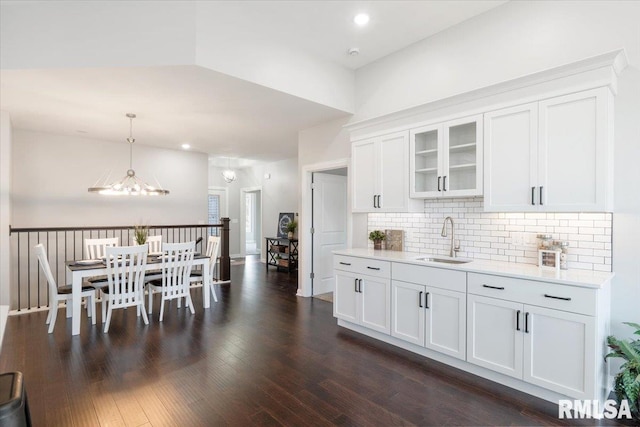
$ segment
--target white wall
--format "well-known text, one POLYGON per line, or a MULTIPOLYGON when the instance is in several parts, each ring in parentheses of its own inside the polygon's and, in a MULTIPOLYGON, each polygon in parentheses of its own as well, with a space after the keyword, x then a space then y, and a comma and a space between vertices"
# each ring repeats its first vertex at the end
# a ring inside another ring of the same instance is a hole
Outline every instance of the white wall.
POLYGON ((640 228, 640 201, 637 188, 640 178, 637 160, 640 156, 640 36, 640 2, 616 2, 612 1, 574 2, 556 1, 552 2, 520 1, 506 4, 362 68, 356 72, 356 113, 353 121, 380 115, 432 101, 578 60, 623 47, 627 53, 630 65, 620 76, 618 96, 615 101, 615 208, 613 218, 613 270, 616 274, 612 288, 612 333, 629 336, 628 328, 621 325, 623 321, 640 321, 640 269, 637 257, 640 228))
POLYGON ((230 236, 230 254, 236 256, 241 255, 241 237, 240 226, 245 224, 240 216, 241 189, 249 187, 262 187, 262 220, 260 229, 262 233, 258 246, 261 250, 261 258, 265 257, 265 248, 264 237, 277 236, 277 224, 280 212, 297 212, 298 180, 297 160, 293 158, 236 170, 237 180, 229 184, 225 183, 221 175, 222 170, 227 168, 210 167, 209 176, 209 186, 216 187, 227 187, 229 200, 230 236), (266 173, 270 173, 270 179, 263 178, 266 173))
MULTIPOLYGON (((230 2, 225 5, 225 14, 217 13, 221 6, 216 2, 199 2, 197 6, 197 33, 196 60, 197 64, 227 74, 344 111, 353 111, 354 103, 353 94, 354 72, 338 64, 319 59, 299 49, 288 48, 260 37, 249 28, 241 35, 237 33, 237 26, 244 23, 228 19, 228 13, 237 7, 242 10, 246 7, 239 2, 230 2), (229 40, 229 34, 234 34, 233 39, 229 40)), ((261 6, 259 1, 253 7, 258 14, 261 6)))
MULTIPOLYGON (((0 306, 8 306, 10 301, 9 296, 10 270, 10 248, 9 227, 11 224, 11 177, 12 165, 11 161, 12 131, 10 117, 8 113, 4 111, 0 111, 0 306)), ((2 330, 2 316, 0 316, 0 339, 2 330)))
POLYGON ((86 192, 106 172, 112 169, 111 180, 119 179, 125 175, 129 165, 129 145, 125 142, 110 142, 26 131, 14 130, 12 149, 12 211, 14 227, 77 226, 128 225, 141 223, 150 224, 196 224, 207 220, 207 155, 199 153, 163 149, 135 144, 133 150, 133 166, 138 176, 151 184, 155 184, 155 178, 171 192, 168 196, 154 197, 108 197, 86 192))
POLYGON ((640 2, 604 1, 512 1, 361 68, 356 71, 356 101, 354 121, 377 116, 519 77, 624 47, 627 51, 631 65, 637 68, 640 63, 640 2))
POLYGON ((134 66, 154 66, 191 64, 195 63, 195 5, 191 2, 132 1, 122 2, 82 2, 39 1, 35 2, 2 2, 0 17, 0 37, 2 41, 0 60, 4 69, 134 66))

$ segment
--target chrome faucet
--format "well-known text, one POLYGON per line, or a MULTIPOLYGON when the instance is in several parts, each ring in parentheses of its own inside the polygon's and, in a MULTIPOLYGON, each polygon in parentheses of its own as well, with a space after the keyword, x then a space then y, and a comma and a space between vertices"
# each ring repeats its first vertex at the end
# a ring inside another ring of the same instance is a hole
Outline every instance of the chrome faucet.
POLYGON ((444 220, 442 229, 441 234, 442 237, 447 237, 447 220, 451 221, 451 238, 450 251, 449 256, 454 258, 459 250, 459 245, 455 245, 455 235, 454 222, 451 216, 447 216, 444 220))

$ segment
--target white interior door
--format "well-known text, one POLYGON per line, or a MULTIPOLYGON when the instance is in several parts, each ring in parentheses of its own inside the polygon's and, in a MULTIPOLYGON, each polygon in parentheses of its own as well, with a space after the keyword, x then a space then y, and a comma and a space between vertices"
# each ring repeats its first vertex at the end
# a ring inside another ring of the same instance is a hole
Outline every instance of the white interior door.
POLYGON ((347 238, 347 176, 324 173, 313 173, 313 226, 314 230, 313 239, 313 295, 321 294, 335 291, 335 279, 333 267, 333 258, 332 251, 346 248, 347 238))

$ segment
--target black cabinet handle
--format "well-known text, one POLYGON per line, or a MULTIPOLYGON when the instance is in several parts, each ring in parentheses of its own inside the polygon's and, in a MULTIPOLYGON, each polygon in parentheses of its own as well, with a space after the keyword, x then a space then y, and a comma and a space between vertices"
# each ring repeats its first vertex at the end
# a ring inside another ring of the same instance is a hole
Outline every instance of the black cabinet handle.
POLYGON ((529 333, 529 312, 526 312, 525 315, 525 333, 529 333))
POLYGON ((377 204, 378 206, 376 207, 381 208, 381 195, 377 195, 378 200, 377 204))
POLYGON ((519 331, 520 331, 520 318, 521 310, 517 310, 516 317, 516 330, 519 331))
POLYGON ((358 290, 358 279, 355 279, 354 284, 354 292, 356 292, 357 294, 358 290))
POLYGON ((426 291, 425 298, 425 308, 427 309, 431 308, 429 306, 429 294, 431 293, 427 292, 426 291))
POLYGON ((539 189, 539 204, 542 205, 543 205, 543 186, 540 186, 539 189))
POLYGON ((351 263, 341 262, 339 262, 339 264, 349 266, 351 266, 351 263))
POLYGON ((447 176, 444 176, 443 179, 443 191, 447 191, 446 184, 446 182, 447 176))
POLYGON ((535 199, 534 201, 535 193, 535 187, 531 187, 531 205, 535 205, 535 199))
POLYGON ((423 307, 422 303, 422 299, 423 291, 420 291, 419 294, 419 307, 421 308, 423 307))
POLYGON ((499 290, 503 290, 506 288, 502 287, 491 286, 489 285, 483 284, 482 286, 485 288, 487 288, 499 290))
POLYGON ((374 208, 378 207, 376 205, 376 195, 373 195, 373 206, 374 208))
POLYGON ((375 270, 380 270, 381 268, 367 266, 368 269, 375 270))
POLYGON ((359 283, 358 288, 358 292, 361 293, 362 293, 362 279, 359 279, 358 281, 359 283))
POLYGON ((571 298, 569 297, 561 297, 545 294, 544 293, 544 297, 554 299, 562 300, 567 301, 571 301, 571 298))
POLYGON ((439 176, 438 177, 438 182, 437 191, 439 191, 440 193, 441 189, 441 178, 443 177, 439 176))

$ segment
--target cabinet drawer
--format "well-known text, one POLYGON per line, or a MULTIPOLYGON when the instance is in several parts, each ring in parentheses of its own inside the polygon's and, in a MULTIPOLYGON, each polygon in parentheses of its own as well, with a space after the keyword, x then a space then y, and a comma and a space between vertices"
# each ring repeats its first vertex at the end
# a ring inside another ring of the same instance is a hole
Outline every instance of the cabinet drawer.
POLYGON ((461 292, 466 292, 466 285, 467 281, 465 272, 430 267, 410 264, 392 263, 392 276, 393 280, 419 284, 450 290, 461 292))
POLYGON ((347 271, 359 274, 383 278, 391 278, 391 263, 387 261, 383 261, 365 258, 354 257, 341 255, 334 255, 334 269, 338 270, 347 271))
POLYGON ((583 314, 595 317, 597 310, 597 291, 593 289, 588 289, 537 281, 473 273, 468 273, 468 293, 519 302, 526 304, 583 314))

